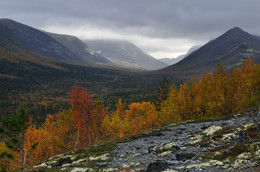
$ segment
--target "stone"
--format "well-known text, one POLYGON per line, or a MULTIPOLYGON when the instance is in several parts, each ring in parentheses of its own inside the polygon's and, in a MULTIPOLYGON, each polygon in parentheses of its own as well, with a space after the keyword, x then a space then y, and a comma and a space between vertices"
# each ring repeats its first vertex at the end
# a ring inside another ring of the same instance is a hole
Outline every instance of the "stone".
POLYGON ((208 126, 203 126, 202 125, 201 130, 204 130, 208 128, 208 126))
POLYGON ((169 165, 166 161, 158 160, 155 162, 153 162, 148 165, 146 172, 160 172, 165 170, 169 168, 169 165))
POLYGON ((166 136, 162 133, 158 133, 154 136, 166 136))
POLYGON ((180 154, 176 154, 175 156, 178 161, 183 161, 187 159, 186 154, 187 153, 178 153, 180 154))
POLYGON ((110 163, 106 162, 99 162, 96 164, 100 167, 108 167, 108 164, 110 163))
POLYGON ((60 159, 55 163, 51 165, 53 167, 57 167, 65 165, 63 164, 71 163, 72 162, 70 158, 69 157, 67 158, 62 158, 60 159))

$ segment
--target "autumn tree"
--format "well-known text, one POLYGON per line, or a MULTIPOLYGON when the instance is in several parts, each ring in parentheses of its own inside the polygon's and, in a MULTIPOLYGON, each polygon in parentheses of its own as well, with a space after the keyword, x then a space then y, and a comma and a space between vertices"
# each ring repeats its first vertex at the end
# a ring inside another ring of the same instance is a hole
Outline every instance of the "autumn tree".
POLYGON ((56 115, 57 133, 57 134, 59 138, 59 145, 63 150, 65 152, 70 150, 74 150, 74 151, 78 150, 79 145, 78 145, 80 137, 80 125, 77 124, 78 121, 77 121, 73 115, 74 112, 68 111, 64 111, 62 112, 61 112, 56 115))
POLYGON ((218 116, 219 114, 218 112, 221 106, 220 101, 220 97, 216 91, 216 82, 213 75, 211 74, 207 74, 206 76, 201 78, 199 82, 196 83, 193 89, 194 95, 194 114, 196 114, 196 118, 204 118, 218 116))
POLYGON ((91 140, 94 140, 94 144, 98 143, 100 140, 102 136, 102 132, 101 128, 102 122, 107 114, 108 114, 108 109, 104 107, 103 102, 102 104, 101 98, 100 100, 99 98, 95 100, 95 107, 92 112, 94 117, 92 121, 92 132, 93 130, 92 135, 93 139, 91 140))
POLYGON ((159 117, 161 125, 166 125, 172 123, 178 123, 181 121, 181 117, 180 115, 178 105, 179 107, 178 100, 179 93, 175 84, 176 83, 173 83, 170 89, 169 95, 168 96, 166 100, 162 103, 161 110, 159 113, 160 114, 159 117))
POLYGON ((151 128, 156 127, 159 125, 158 122, 158 115, 155 108, 155 105, 154 105, 149 102, 142 102, 140 103, 133 103, 129 105, 129 109, 125 111, 127 117, 127 121, 130 123, 129 128, 129 133, 132 134, 136 134, 141 132, 147 129, 151 128))
POLYGON ((111 115, 107 115, 104 119, 102 125, 102 130, 104 134, 104 138, 107 140, 113 140, 119 138, 136 134, 141 132, 147 129, 159 126, 158 113, 156 110, 155 105, 150 103, 151 102, 131 103, 128 107, 128 109, 123 108, 124 106, 120 99, 119 100, 117 106, 117 110, 113 113, 111 115))
POLYGON ((92 144, 91 134, 92 132, 92 122, 93 118, 95 118, 94 114, 92 113, 94 108, 93 97, 87 90, 82 88, 83 87, 74 86, 72 91, 69 95, 70 97, 71 113, 74 119, 75 123, 75 128, 77 128, 79 137, 80 137, 82 146, 85 147, 92 144))
POLYGON ((102 131, 103 135, 103 140, 115 140, 115 139, 124 137, 128 135, 129 135, 128 129, 130 124, 129 123, 127 120, 127 118, 125 112, 125 104, 124 102, 123 104, 121 99, 119 99, 117 104, 117 108, 115 112, 112 113, 105 116, 101 126, 102 131))
POLYGON ((117 112, 120 118, 120 119, 124 119, 125 115, 125 111, 126 105, 125 103, 122 103, 122 99, 120 98, 118 101, 116 108, 117 106, 117 112))

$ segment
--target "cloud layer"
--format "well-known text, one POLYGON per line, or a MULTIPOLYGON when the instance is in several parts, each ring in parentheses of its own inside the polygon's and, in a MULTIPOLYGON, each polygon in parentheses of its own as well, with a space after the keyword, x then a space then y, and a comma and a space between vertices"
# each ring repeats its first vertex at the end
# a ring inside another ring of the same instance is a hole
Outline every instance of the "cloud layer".
POLYGON ((164 57, 175 57, 186 52, 192 46, 198 44, 202 44, 216 37, 231 28, 237 26, 251 33, 260 35, 260 22, 258 22, 260 14, 260 2, 257 0, 244 1, 246 0, 220 0, 216 1, 200 0, 187 0, 185 1, 175 0, 83 0, 2 0, 0 3, 0 17, 13 19, 31 26, 53 32, 76 35, 82 39, 124 39, 132 42, 152 55, 157 58, 164 57))

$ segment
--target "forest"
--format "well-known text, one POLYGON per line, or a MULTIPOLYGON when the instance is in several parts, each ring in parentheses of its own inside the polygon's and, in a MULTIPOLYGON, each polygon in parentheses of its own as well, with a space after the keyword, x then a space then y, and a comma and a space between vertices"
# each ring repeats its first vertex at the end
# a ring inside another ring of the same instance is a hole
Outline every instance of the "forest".
POLYGON ((191 119, 203 119, 225 117, 252 107, 258 107, 260 100, 260 66, 249 58, 238 67, 227 69, 219 63, 214 74, 208 74, 196 81, 192 78, 187 82, 181 84, 169 83, 165 78, 161 83, 157 90, 156 98, 151 102, 143 101, 127 104, 119 98, 115 110, 111 110, 111 108, 104 105, 106 103, 92 95, 88 90, 80 86, 75 85, 69 94, 69 108, 58 113, 50 114, 46 114, 46 118, 40 126, 37 126, 25 109, 21 107, 15 116, 9 118, 3 117, 0 130, 2 134, 1 137, 4 141, 0 143, 0 162, 2 171, 10 171, 18 168, 22 169, 30 167, 55 155, 61 154, 70 151, 74 151, 97 144, 130 136, 140 133, 148 129, 161 127, 173 123, 178 124, 191 119))
MULTIPOLYGON (((0 47, 0 96, 0 115, 8 114, 17 111, 21 105, 26 108, 33 119, 36 123, 41 124, 48 113, 52 114, 57 113, 62 109, 69 109, 69 99, 68 92, 70 92, 74 84, 86 88, 93 94, 94 98, 100 97, 103 101, 105 106, 109 107, 111 109, 115 109, 119 97, 125 102, 128 103, 139 101, 147 101, 151 99, 155 88, 157 87, 161 79, 161 76, 151 75, 147 75, 142 73, 128 72, 122 70, 91 67, 74 65, 55 61, 52 60, 43 56, 32 54, 19 50, 15 51, 11 49, 8 49, 8 53, 0 47)), ((169 80, 174 80, 177 84, 181 83, 181 80, 175 77, 168 77, 169 80)))

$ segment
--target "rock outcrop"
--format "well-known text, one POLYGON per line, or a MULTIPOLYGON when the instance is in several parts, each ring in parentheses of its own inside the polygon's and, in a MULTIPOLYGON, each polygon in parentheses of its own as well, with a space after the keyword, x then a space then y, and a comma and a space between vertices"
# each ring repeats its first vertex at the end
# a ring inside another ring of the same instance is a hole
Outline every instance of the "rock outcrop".
POLYGON ((252 115, 259 116, 256 112, 251 111, 246 114, 238 114, 229 119, 214 121, 201 122, 197 121, 190 121, 185 124, 175 125, 173 124, 162 128, 147 131, 139 135, 112 142, 108 142, 85 149, 56 156, 51 158, 47 161, 35 166, 33 170, 70 171, 76 172, 87 171, 147 171, 151 172, 164 171, 232 171, 240 170, 249 171, 254 171, 259 168, 260 156, 260 134, 253 122, 252 115))

